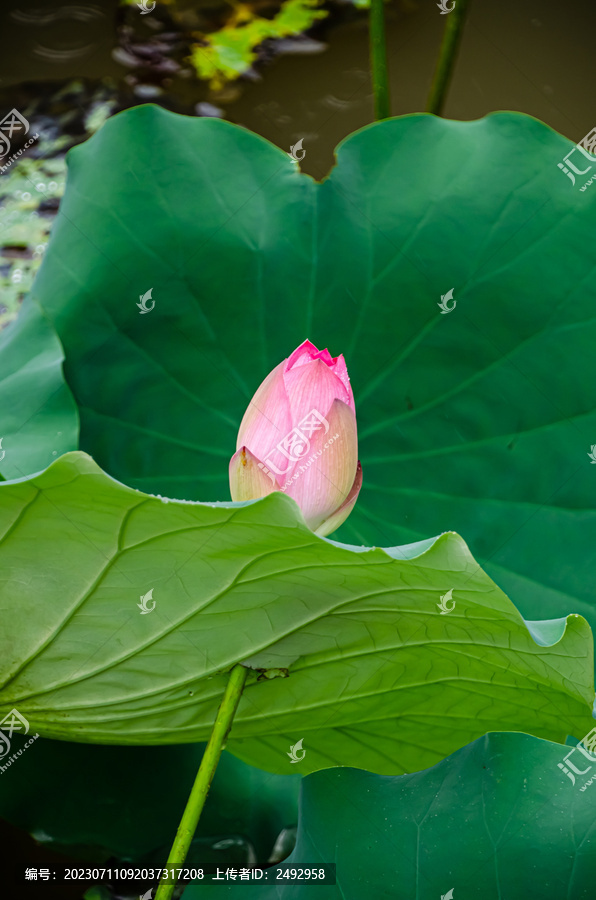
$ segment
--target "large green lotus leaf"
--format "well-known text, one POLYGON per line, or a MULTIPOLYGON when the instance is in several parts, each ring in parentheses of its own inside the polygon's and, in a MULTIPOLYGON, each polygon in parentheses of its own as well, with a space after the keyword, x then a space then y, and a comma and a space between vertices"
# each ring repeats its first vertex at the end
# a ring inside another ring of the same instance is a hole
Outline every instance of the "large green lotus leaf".
MULTIPOLYGON (((28 751, 21 754, 2 775, 0 795, 0 817, 26 830, 45 846, 59 852, 72 846, 90 859, 113 856, 124 861, 134 860, 164 844, 170 846, 199 766, 205 744, 152 747, 142 746, 112 747, 48 740, 39 737, 28 751)), ((296 824, 299 775, 273 775, 247 765, 229 753, 223 752, 195 836, 202 837, 234 834, 244 836, 253 844, 259 860, 267 861, 280 830, 296 824)), ((11 738, 11 753, 16 754, 29 738, 15 732, 11 738)))
POLYGON ((0 484, 0 594, 3 608, 0 653, 0 712, 15 708, 41 736, 98 743, 153 744, 188 742, 207 739, 232 664, 244 661, 251 669, 227 748, 238 757, 275 773, 302 773, 333 765, 356 765, 391 774, 427 767, 490 729, 521 730, 554 740, 589 731, 594 694, 592 634, 583 617, 526 624, 515 607, 474 561, 462 539, 451 532, 415 545, 384 550, 345 546, 318 537, 308 530, 294 501, 278 492, 256 502, 209 504, 167 500, 138 492, 111 479, 84 453, 68 453, 36 477, 0 484), (298 766, 289 760, 289 746, 302 738, 306 756, 298 766), (450 614, 440 614, 437 603, 449 589, 456 606, 450 614), (136 604, 151 591, 148 614, 136 604), (286 669, 272 679, 256 669, 286 669))
MULTIPOLYGON (((417 114, 373 124, 348 137, 337 149, 337 165, 321 185, 302 175, 287 155, 258 136, 218 119, 184 117, 148 105, 113 116, 91 140, 71 151, 66 197, 33 291, 56 326, 66 350, 66 375, 81 410, 81 444, 109 474, 139 489, 189 499, 228 499, 227 466, 243 411, 264 376, 306 338, 346 356, 356 399, 365 483, 357 507, 340 533, 350 543, 397 545, 452 529, 464 535, 474 554, 529 618, 552 618, 579 611, 596 627, 592 564, 596 522, 594 506, 596 470, 587 455, 596 438, 594 365, 596 284, 589 236, 596 227, 596 188, 581 192, 557 166, 574 145, 537 120, 517 113, 499 113, 470 123, 417 114), (442 315, 437 302, 453 287, 456 309, 442 315), (135 304, 151 288, 156 307, 144 315, 135 304)), ((591 165, 576 153, 579 169, 591 165)))
MULTIPOLYGON (((366 898, 412 898, 419 900, 438 900, 442 897, 464 900, 593 900, 596 879, 595 804, 596 783, 580 792, 581 779, 574 787, 558 767, 566 752, 563 747, 526 735, 499 733, 486 735, 427 771, 392 778, 354 769, 330 769, 307 776, 302 783, 297 845, 285 864, 314 867, 323 863, 336 863, 337 885, 331 888, 307 883, 269 887, 228 881, 225 887, 189 886, 183 900, 225 896, 236 900, 362 900, 366 898)), ((582 756, 581 770, 591 763, 582 756)))
POLYGON ((0 332, 0 478, 13 479, 28 475, 46 467, 59 455, 77 448, 79 423, 76 405, 62 374, 63 351, 59 340, 52 326, 36 304, 27 298, 17 320, 0 332))

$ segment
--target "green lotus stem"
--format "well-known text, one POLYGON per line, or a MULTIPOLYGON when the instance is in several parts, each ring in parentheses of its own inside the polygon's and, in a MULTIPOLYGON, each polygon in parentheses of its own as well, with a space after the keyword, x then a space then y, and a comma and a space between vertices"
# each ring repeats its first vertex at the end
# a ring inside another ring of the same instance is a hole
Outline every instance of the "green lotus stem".
POLYGON ((462 35, 468 7, 470 0, 456 0, 453 11, 448 14, 444 33, 436 68, 427 103, 426 111, 437 115, 441 115, 449 86, 452 76, 462 35))
POLYGON ((371 0, 370 15, 370 45, 371 73, 374 95, 374 113, 376 121, 390 117, 390 107, 385 30, 384 13, 384 0, 371 0))
MULTIPOLYGON (((170 852, 167 864, 167 868, 182 867, 195 833, 205 801, 240 700, 249 669, 237 663, 231 670, 225 690, 206 749, 200 764, 196 779, 192 788, 170 852)), ((155 900, 171 900, 176 884, 175 880, 167 883, 163 878, 158 887, 155 900)))

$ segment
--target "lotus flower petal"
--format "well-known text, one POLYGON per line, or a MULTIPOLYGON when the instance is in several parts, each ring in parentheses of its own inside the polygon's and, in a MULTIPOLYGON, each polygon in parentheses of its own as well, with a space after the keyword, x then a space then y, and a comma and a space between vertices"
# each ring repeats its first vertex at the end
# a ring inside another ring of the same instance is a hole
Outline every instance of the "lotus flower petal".
POLYGON ((283 456, 275 450, 276 445, 293 429, 289 402, 284 382, 283 373, 284 363, 280 363, 266 378, 256 392, 245 413, 239 429, 236 448, 238 450, 243 446, 249 447, 254 455, 264 462, 270 453, 274 453, 273 461, 283 470, 283 456))
MULTIPOLYGON (((289 392, 288 384, 293 384, 302 377, 304 377, 304 373, 298 371, 301 367, 315 363, 319 360, 326 366, 328 373, 332 374, 339 380, 345 391, 335 382, 329 381, 334 385, 337 397, 347 403, 354 413, 355 409, 354 400, 346 365, 343 355, 333 359, 327 349, 320 351, 309 341, 305 341, 291 355, 286 362, 284 370, 284 379, 289 392), (294 378, 289 380, 290 373, 294 373, 294 378)), ((324 404, 323 398, 319 403, 324 404)), ((325 410, 321 410, 324 415, 325 410)))
POLYGON ((362 472, 357 456, 357 432, 354 400, 344 357, 333 358, 327 349, 320 351, 307 339, 269 374, 257 390, 242 419, 237 440, 237 450, 230 463, 230 487, 233 500, 249 500, 264 496, 274 490, 283 490, 298 503, 309 528, 323 535, 332 532, 348 515, 356 501, 362 480, 362 472))
POLYGON ((246 447, 242 447, 232 457, 229 468, 231 496, 234 501, 244 501, 257 499, 279 489, 279 485, 273 476, 266 473, 259 460, 246 447))
POLYGON ((351 490, 358 462, 356 420, 348 405, 340 400, 335 400, 326 416, 327 430, 322 426, 312 437, 309 448, 300 461, 295 464, 291 478, 280 482, 283 490, 296 501, 302 510, 307 525, 314 531, 329 517, 330 513, 343 505, 351 490))
POLYGON ((363 482, 362 467, 358 461, 356 476, 352 488, 343 504, 316 529, 315 533, 320 536, 325 536, 336 530, 347 518, 351 512, 357 500, 363 482))

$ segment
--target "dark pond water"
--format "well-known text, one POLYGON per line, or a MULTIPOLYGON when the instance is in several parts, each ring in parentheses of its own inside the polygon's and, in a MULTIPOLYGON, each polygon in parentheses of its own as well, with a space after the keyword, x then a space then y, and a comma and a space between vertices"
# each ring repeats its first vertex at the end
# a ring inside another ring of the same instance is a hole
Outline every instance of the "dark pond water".
MULTIPOLYGON (((191 76, 174 34, 160 32, 151 16, 142 16, 135 6, 122 10, 116 2, 79 4, 2 0, 3 45, 0 96, 3 106, 13 106, 34 96, 49 96, 72 77, 91 83, 110 77, 119 92, 122 106, 151 100, 193 115, 197 103, 210 102, 222 109, 226 118, 259 133, 286 151, 301 137, 306 154, 301 168, 319 179, 333 166, 333 151, 339 140, 372 121, 372 100, 368 66, 367 12, 355 10, 349 3, 333 6, 330 18, 313 31, 314 41, 283 43, 277 50, 293 50, 257 66, 256 80, 240 80, 218 95, 210 94, 207 86, 191 76), (164 55, 139 74, 123 33, 147 52, 149 41, 157 41, 164 55), (168 72, 171 56, 178 61, 168 72)), ((596 6, 591 0, 472 0, 459 60, 444 114, 451 119, 476 119, 493 110, 512 109, 530 113, 577 142, 596 122, 596 112, 591 83, 592 53, 596 6)), ((393 115, 423 111, 445 22, 434 0, 391 0, 386 9, 393 115)), ((222 4, 202 2, 180 3, 183 23, 189 28, 221 21, 222 4)), ((69 100, 59 109, 67 113, 69 100)))

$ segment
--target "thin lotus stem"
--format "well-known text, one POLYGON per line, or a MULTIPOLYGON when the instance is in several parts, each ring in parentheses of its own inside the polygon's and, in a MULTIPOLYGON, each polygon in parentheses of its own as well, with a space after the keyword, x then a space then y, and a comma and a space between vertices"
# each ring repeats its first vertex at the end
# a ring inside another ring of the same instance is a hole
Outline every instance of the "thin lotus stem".
MULTIPOLYGON (((193 786, 190 793, 167 863, 168 868, 182 867, 195 833, 215 771, 232 724, 239 703, 249 669, 237 663, 231 670, 222 701, 218 711, 212 731, 193 786)), ((155 900, 171 900, 176 884, 174 880, 167 883, 162 879, 158 887, 155 900)))
POLYGON ((426 111, 437 115, 441 115, 454 68, 465 22, 468 7, 470 0, 455 0, 453 11, 448 14, 444 33, 436 68, 427 103, 426 111))
POLYGON ((376 121, 390 117, 390 108, 386 46, 384 12, 384 0, 371 0, 370 15, 370 41, 371 73, 374 95, 374 113, 376 121))

